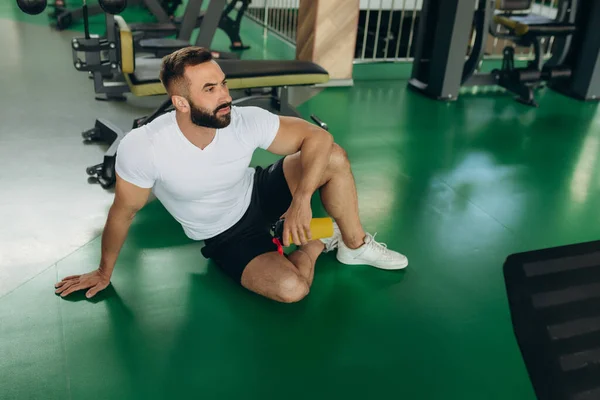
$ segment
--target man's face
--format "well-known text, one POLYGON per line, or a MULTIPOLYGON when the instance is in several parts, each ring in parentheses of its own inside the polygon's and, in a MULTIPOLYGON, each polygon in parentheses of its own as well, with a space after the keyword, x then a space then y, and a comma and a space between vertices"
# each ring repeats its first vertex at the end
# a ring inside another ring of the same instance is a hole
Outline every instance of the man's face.
POLYGON ((229 91, 226 85, 225 76, 216 62, 208 62, 199 65, 187 68, 186 73, 190 83, 188 101, 190 108, 190 116, 192 123, 199 126, 219 129, 229 126, 231 119, 231 105, 232 99, 229 94, 229 91))

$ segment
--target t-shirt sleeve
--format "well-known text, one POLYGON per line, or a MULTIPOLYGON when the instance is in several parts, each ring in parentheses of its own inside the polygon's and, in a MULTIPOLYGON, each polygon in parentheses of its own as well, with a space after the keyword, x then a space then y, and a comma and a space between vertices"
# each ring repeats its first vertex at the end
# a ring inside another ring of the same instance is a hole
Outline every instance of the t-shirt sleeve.
POLYGON ((156 174, 152 144, 146 133, 143 129, 137 129, 130 132, 121 140, 117 149, 115 168, 116 173, 124 180, 137 186, 144 188, 149 188, 153 187, 156 179, 156 174))
POLYGON ((242 107, 241 114, 243 123, 241 135, 243 135, 245 139, 250 141, 252 146, 256 148, 261 148, 266 150, 272 143, 278 132, 280 123, 279 116, 265 109, 254 106, 247 107, 242 107))

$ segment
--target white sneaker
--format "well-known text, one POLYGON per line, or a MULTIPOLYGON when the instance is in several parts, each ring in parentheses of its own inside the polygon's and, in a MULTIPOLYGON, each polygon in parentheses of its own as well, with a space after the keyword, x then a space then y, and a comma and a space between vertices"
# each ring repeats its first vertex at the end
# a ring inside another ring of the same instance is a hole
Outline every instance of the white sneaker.
POLYGON ((374 235, 367 233, 362 246, 356 249, 351 249, 344 244, 343 240, 339 239, 337 245, 338 249, 337 258, 341 263, 351 265, 367 265, 382 269, 390 270, 405 269, 408 265, 407 257, 399 253, 389 249, 385 243, 379 243, 374 240, 374 235))

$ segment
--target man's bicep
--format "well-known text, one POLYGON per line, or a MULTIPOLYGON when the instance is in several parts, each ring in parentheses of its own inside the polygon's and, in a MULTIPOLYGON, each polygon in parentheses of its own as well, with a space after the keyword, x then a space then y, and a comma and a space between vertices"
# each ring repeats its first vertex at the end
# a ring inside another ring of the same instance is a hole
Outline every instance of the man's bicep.
POLYGON ((124 180, 142 188, 149 188, 153 186, 155 182, 157 174, 154 156, 153 146, 149 139, 147 132, 146 132, 143 127, 133 130, 121 140, 117 150, 115 168, 115 172, 124 180))
POLYGON ((275 137, 271 144, 267 149, 270 152, 279 155, 286 155, 293 154, 299 151, 305 138, 311 133, 314 126, 307 122, 299 118, 292 117, 280 116, 280 121, 279 128, 275 137))
POLYGON ((115 197, 114 204, 118 209, 128 213, 134 214, 142 208, 144 207, 148 200, 151 192, 151 188, 143 188, 127 181, 120 177, 118 173, 116 174, 115 197))

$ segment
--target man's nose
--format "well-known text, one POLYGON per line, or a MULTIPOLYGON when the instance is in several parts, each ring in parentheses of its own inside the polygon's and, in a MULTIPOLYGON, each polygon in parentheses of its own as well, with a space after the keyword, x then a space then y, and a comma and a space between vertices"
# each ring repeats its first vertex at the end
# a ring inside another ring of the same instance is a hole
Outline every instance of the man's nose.
POLYGON ((230 102, 232 101, 232 97, 230 95, 228 88, 224 86, 223 88, 222 86, 222 94, 221 99, 222 97, 223 102, 230 102))

